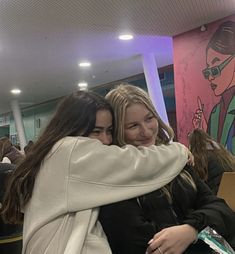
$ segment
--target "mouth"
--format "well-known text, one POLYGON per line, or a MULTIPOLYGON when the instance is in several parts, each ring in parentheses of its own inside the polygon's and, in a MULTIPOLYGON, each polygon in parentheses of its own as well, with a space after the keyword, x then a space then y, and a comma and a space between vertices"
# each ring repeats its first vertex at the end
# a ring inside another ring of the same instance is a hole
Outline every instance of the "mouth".
POLYGON ((150 138, 150 139, 141 140, 139 141, 141 145, 146 146, 146 145, 150 145, 154 144, 153 139, 154 138, 150 138))
POLYGON ((213 83, 210 84, 212 90, 214 91, 217 87, 217 85, 213 83))

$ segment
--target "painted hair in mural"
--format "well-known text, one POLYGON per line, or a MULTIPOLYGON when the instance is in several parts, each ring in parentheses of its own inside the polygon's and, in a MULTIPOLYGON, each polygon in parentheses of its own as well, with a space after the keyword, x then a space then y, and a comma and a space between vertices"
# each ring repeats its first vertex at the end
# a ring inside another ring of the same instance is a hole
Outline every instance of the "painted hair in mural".
POLYGON ((202 71, 203 76, 207 81, 215 96, 220 98, 219 102, 214 106, 209 115, 209 119, 206 119, 204 109, 205 111, 204 104, 199 95, 197 98, 198 109, 196 111, 192 120, 194 128, 201 128, 207 131, 210 136, 225 146, 235 155, 235 87, 235 21, 226 21, 219 26, 212 36, 206 48, 206 67, 202 71))

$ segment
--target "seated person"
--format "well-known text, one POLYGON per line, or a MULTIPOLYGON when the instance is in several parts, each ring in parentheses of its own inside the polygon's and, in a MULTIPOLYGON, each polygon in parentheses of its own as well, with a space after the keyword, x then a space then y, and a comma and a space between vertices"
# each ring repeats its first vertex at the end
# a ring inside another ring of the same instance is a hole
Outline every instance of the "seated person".
POLYGON ((16 148, 7 137, 4 137, 0 138, 0 162, 7 163, 11 163, 17 165, 23 160, 24 156, 21 152, 21 151, 16 148))
MULTIPOLYGON (((22 246, 22 232, 23 228, 22 225, 16 225, 5 223, 3 221, 1 217, 0 218, 0 253, 3 254, 7 254, 11 253, 16 254, 21 254, 22 246)), ((5 191, 6 187, 6 180, 15 169, 16 166, 14 164, 4 163, 0 163, 0 202, 3 202, 2 201, 5 191)))
POLYGON ((206 132, 201 129, 195 129, 188 135, 189 143, 189 147, 194 156, 195 164, 193 168, 197 174, 210 188, 214 194, 217 194, 220 183, 222 176, 225 171, 235 171, 235 157, 226 149, 220 144, 214 141, 206 132))

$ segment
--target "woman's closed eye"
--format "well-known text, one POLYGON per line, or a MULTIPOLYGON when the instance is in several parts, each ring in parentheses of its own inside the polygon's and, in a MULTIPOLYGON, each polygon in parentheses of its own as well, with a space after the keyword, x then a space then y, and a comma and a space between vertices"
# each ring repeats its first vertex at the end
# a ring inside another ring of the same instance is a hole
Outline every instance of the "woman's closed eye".
POLYGON ((106 130, 103 128, 96 128, 92 130, 91 134, 99 136, 97 135, 99 135, 104 132, 105 133, 109 135, 111 135, 113 132, 113 128, 111 127, 106 130))
POLYGON ((94 135, 98 135, 103 131, 99 129, 94 129, 94 131, 93 129, 91 133, 94 135))
POLYGON ((129 125, 125 128, 128 129, 133 129, 139 126, 138 125, 137 123, 134 123, 129 125))
POLYGON ((155 120, 155 116, 151 115, 150 117, 149 115, 146 119, 146 122, 151 122, 154 118, 155 120))
POLYGON ((106 134, 112 134, 113 132, 113 128, 109 128, 106 132, 108 133, 106 134))

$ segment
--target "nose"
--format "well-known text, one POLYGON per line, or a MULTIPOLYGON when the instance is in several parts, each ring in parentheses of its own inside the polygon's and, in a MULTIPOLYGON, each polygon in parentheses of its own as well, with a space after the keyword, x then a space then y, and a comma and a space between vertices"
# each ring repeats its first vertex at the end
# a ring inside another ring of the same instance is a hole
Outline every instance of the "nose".
POLYGON ((102 135, 100 137, 100 141, 105 145, 110 145, 112 142, 112 136, 111 135, 106 133, 102 133, 102 135))
POLYGON ((211 82, 215 79, 212 75, 209 75, 208 80, 211 82))
POLYGON ((152 132, 151 128, 149 128, 146 124, 142 124, 141 127, 141 134, 143 137, 147 137, 148 138, 152 136, 152 132))

